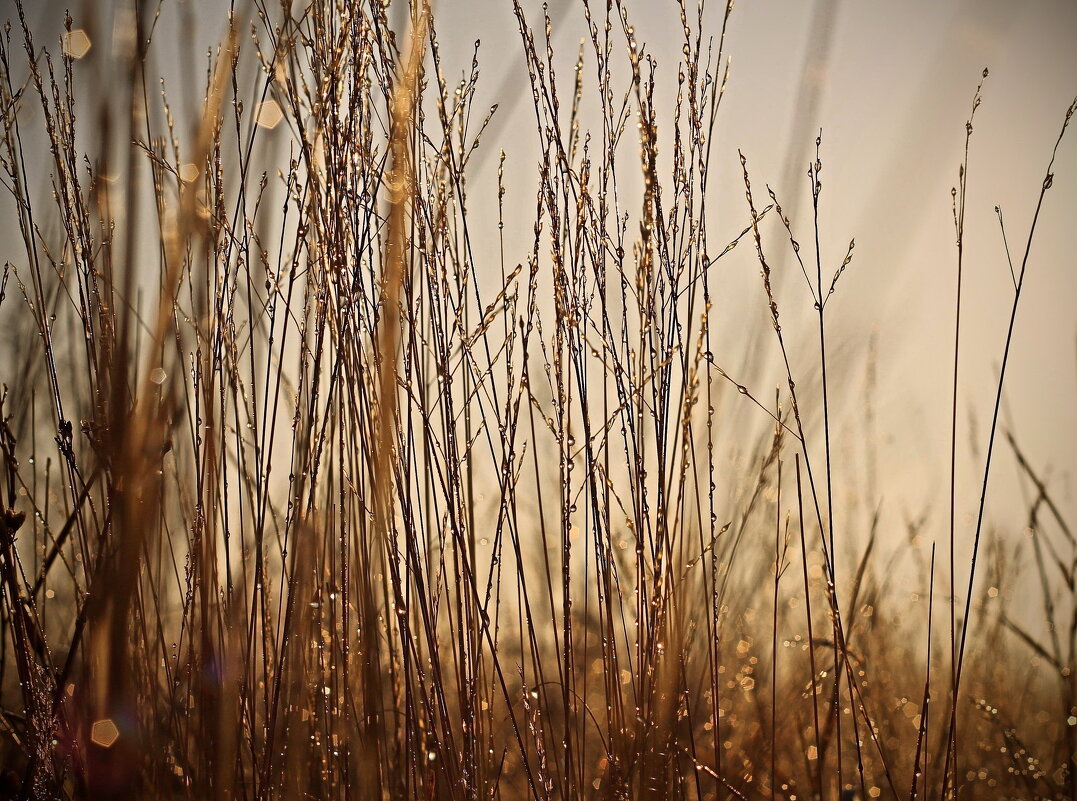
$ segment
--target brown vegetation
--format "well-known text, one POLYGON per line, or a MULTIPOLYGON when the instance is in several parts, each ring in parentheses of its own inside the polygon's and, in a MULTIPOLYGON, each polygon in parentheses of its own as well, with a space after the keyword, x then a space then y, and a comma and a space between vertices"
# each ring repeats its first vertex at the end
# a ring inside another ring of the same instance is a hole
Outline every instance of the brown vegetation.
MULTIPOLYGON (((1014 571, 1014 537, 991 534, 981 501, 971 566, 954 557, 959 524, 917 519, 904 531, 880 530, 879 517, 843 512, 832 469, 827 320, 854 245, 835 263, 819 250, 821 144, 809 169, 810 219, 790 220, 743 156, 744 218, 716 225, 706 203, 731 6, 705 13, 682 2, 683 56, 675 81, 660 82, 622 5, 583 1, 588 24, 577 70, 566 83, 555 69, 548 17, 515 4, 541 156, 531 208, 505 209, 503 153, 497 186, 472 186, 470 160, 499 146, 480 139, 495 111, 474 107, 478 64, 455 85, 442 71, 435 21, 415 2, 407 39, 393 36, 383 4, 312 1, 285 11, 259 3, 252 37, 235 25, 210 60, 199 119, 178 124, 146 57, 157 44, 152 4, 138 4, 122 101, 84 102, 76 49, 36 41, 21 11, 0 42, 1 167, 20 241, 5 244, 0 310, 5 352, 0 430, 0 755, 5 793, 18 798, 469 799, 828 798, 1074 798, 1077 539, 1050 489, 1009 432, 997 432, 1006 358, 981 485, 986 497, 992 460, 1014 455, 1029 484, 1030 575, 1014 571), (774 398, 746 384, 735 368, 745 344, 717 343, 712 318, 722 259, 738 244, 755 249, 782 373, 774 398), (774 285, 796 283, 814 312, 811 329, 785 329, 774 285), (1043 595, 1044 631, 1026 631, 1006 613, 1010 591, 1043 595), (816 372, 798 376, 785 349, 795 339, 817 349, 816 372), (901 577, 877 554, 898 538, 917 569, 901 577), (499 220, 476 219, 468 200, 476 193, 496 193, 499 220), (533 221, 531 241, 505 241, 508 213, 533 221)), ((1014 255, 1013 332, 1035 225, 1014 255)), ((954 202, 960 272, 968 146, 954 202)), ((953 431, 959 427, 956 350, 953 431)))

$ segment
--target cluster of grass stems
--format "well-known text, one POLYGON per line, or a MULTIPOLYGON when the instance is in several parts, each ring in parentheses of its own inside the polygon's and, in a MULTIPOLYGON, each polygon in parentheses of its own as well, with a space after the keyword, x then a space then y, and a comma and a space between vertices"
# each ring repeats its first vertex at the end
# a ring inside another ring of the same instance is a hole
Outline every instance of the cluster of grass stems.
MULTIPOLYGON (((1036 225, 1011 260, 1014 290, 974 529, 957 521, 958 349, 954 354, 950 521, 914 520, 904 529, 837 507, 850 491, 836 486, 831 430, 844 422, 834 406, 827 323, 853 253, 823 254, 820 141, 803 186, 785 189, 811 199, 806 220, 787 219, 777 191, 754 184, 743 154, 743 216, 716 221, 708 202, 727 72, 725 30, 732 8, 670 3, 683 31, 680 64, 659 73, 620 0, 580 0, 586 24, 576 69, 566 81, 557 71, 548 11, 513 0, 540 158, 515 178, 536 191, 506 204, 506 153, 482 137, 496 111, 475 107, 478 58, 458 81, 445 75, 431 9, 413 2, 406 34, 392 32, 383 2, 253 2, 252 26, 234 14, 209 61, 197 115, 177 122, 166 86, 153 75, 157 4, 136 2, 129 40, 114 56, 129 78, 99 97, 82 88, 93 79, 65 48, 35 38, 20 2, 0 41, 0 170, 9 201, 0 302, 3 395, 0 399, 0 792, 13 798, 382 799, 1075 798, 1075 536, 1051 490, 1009 431, 997 431, 1007 360, 1036 225), (754 249, 762 284, 745 302, 764 310, 778 375, 737 362, 748 339, 720 336, 716 310, 725 259, 737 244, 754 249), (992 461, 1006 449, 1028 480, 1028 538, 988 530, 984 512, 992 461), (1017 590, 1042 597, 1044 632, 1022 628, 1001 602, 1019 578, 1002 569, 1031 548, 1035 571, 1017 590), (778 294, 808 305, 810 325, 784 323, 778 294), (915 564, 906 577, 877 554, 897 545, 915 564), (497 157, 496 183, 472 184, 478 160, 497 157), (811 347, 814 366, 790 356, 811 347)), ((958 335, 969 148, 954 193, 958 335)))

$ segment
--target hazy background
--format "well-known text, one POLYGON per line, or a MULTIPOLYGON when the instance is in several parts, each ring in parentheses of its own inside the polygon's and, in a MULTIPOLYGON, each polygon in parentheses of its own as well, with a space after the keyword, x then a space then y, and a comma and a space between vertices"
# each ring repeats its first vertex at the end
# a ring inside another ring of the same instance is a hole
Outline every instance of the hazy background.
MULTIPOLYGON (((855 258, 827 309, 834 354, 836 482, 863 489, 866 475, 877 474, 877 496, 896 535, 903 519, 931 510, 926 538, 945 542, 956 253, 951 205, 972 97, 984 67, 990 68, 972 138, 968 192, 961 412, 959 518, 967 535, 975 512, 989 418, 1013 289, 993 206, 1002 205, 1015 260, 1021 253, 1050 152, 1077 84, 1077 3, 1067 0, 940 2, 741 1, 732 13, 726 44, 732 67, 714 143, 710 230, 716 245, 732 239, 747 223, 737 150, 747 155, 755 187, 774 186, 805 246, 812 233, 806 167, 818 129, 823 128, 822 236, 826 277, 839 265, 851 236, 856 238, 855 258), (868 398, 866 375, 874 340, 877 387, 868 398)), ((1074 513, 1077 439, 1077 131, 1072 131, 1059 153, 1029 264, 1007 381, 1005 418, 1067 512, 1074 513)), ((433 5, 446 73, 451 81, 470 67, 473 42, 481 40, 479 106, 501 104, 470 182, 475 210, 495 209, 497 150, 506 149, 508 197, 507 239, 511 264, 526 257, 530 241, 538 156, 529 88, 510 0, 441 0, 433 5)), ((733 370, 749 351, 765 354, 744 382, 765 398, 781 380, 770 339, 745 332, 766 330, 766 310, 753 251, 746 245, 719 264, 720 360, 733 370)), ((206 51, 222 38, 229 3, 206 0, 164 0, 155 32, 156 62, 150 67, 166 77, 182 108, 196 109, 206 73, 206 51)), ((43 42, 54 43, 64 7, 90 32, 95 47, 76 69, 93 74, 107 91, 113 12, 124 3, 30 1, 27 11, 43 42)), ((786 331, 805 370, 816 359, 812 305, 779 228, 766 227, 786 331)), ((661 0, 625 2, 640 39, 658 62, 659 91, 672 99, 681 41, 676 4, 661 0)), ((1018 534, 1026 515, 1014 461, 1000 438, 987 517, 1018 534)), ((578 0, 550 0, 563 91, 567 92, 584 27, 578 0)), ((723 6, 710 3, 708 32, 718 35, 723 6)), ((495 219, 477 238, 496 253, 495 219)), ((523 2, 532 24, 540 19, 541 5, 523 2)), ((401 5, 395 0, 389 14, 401 25, 401 5)), ((1 17, 13 16, 13 3, 3 0, 1 17)), ((13 241, 3 258, 20 257, 13 241)), ((287 139, 283 126, 270 135, 287 139)))

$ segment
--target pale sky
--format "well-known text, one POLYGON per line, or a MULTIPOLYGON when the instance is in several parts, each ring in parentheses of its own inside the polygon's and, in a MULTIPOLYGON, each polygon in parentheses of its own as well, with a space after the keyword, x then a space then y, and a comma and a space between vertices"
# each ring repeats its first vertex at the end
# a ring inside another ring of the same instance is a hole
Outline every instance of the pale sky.
MULTIPOLYGON (((956 253, 950 206, 972 97, 984 66, 990 69, 972 138, 968 204, 962 383, 961 514, 972 514, 983 467, 970 456, 970 436, 983 447, 1013 290, 993 206, 1002 205, 1014 258, 1019 258, 1052 145, 1077 87, 1077 4, 1071 0, 965 1, 739 0, 733 12, 726 44, 733 65, 715 140, 711 231, 726 242, 747 223, 736 150, 745 151, 756 184, 771 183, 791 210, 802 242, 810 235, 810 219, 791 195, 807 192, 803 172, 815 133, 823 128, 823 246, 830 272, 842 258, 850 236, 857 239, 855 258, 827 312, 837 356, 831 378, 837 393, 837 454, 848 454, 847 473, 861 469, 863 452, 862 393, 870 335, 878 335, 878 417, 880 495, 895 520, 932 500, 936 536, 944 537, 956 253)), ((1030 261, 1007 381, 1008 406, 1018 437, 1073 519, 1077 505, 1077 130, 1072 130, 1060 150, 1030 261)), ((472 194, 493 197, 497 148, 508 151, 509 200, 528 210, 515 223, 520 234, 529 232, 536 171, 532 112, 511 0, 440 0, 433 6, 449 77, 469 67, 473 40, 481 39, 479 109, 498 101, 501 106, 485 162, 472 176, 472 194)), ((725 291, 717 304, 732 348, 745 319, 762 320, 765 311, 752 250, 744 246, 721 268, 725 291)), ((659 86, 674 87, 680 43, 675 3, 670 0, 633 0, 625 3, 641 39, 659 62, 659 86)), ((194 63, 204 65, 204 51, 223 33, 226 2, 164 0, 159 70, 175 74, 177 65, 165 63, 180 40, 177 10, 192 9, 197 20, 194 63)), ((804 365, 814 360, 811 306, 797 274, 777 276, 788 335, 804 340, 804 365)), ((1012 457, 1000 439, 988 518, 1019 526, 1023 520, 1012 457)), ((31 2, 31 20, 39 26, 69 5, 78 25, 108 30, 112 1, 31 2)), ((550 0, 566 81, 584 31, 577 0, 550 0)), ((763 370, 752 387, 768 397, 782 374, 763 370)), ((785 253, 779 230, 770 228, 768 254, 785 253)), ((512 262, 525 258, 530 244, 526 235, 508 254, 512 262)), ((722 6, 711 0, 711 31, 717 36, 722 6)), ((539 21, 540 3, 525 1, 532 23, 539 21)), ((11 0, 2 0, 3 18, 12 15, 11 0)))
MULTIPOLYGON (((846 391, 838 403, 848 422, 835 450, 852 454, 859 468, 863 437, 861 394, 870 333, 878 332, 878 415, 880 492, 891 513, 916 512, 931 497, 937 526, 944 526, 948 459, 956 252, 949 190, 955 184, 972 98, 984 67, 990 68, 972 137, 966 234, 963 362, 961 511, 972 514, 982 473, 982 452, 1011 301, 1012 285, 993 206, 1002 205, 1013 257, 1018 259, 1054 141, 1077 88, 1077 4, 1070 2, 806 2, 741 0, 733 11, 726 45, 733 64, 715 140, 717 210, 711 227, 730 239, 747 218, 736 150, 744 150, 757 183, 769 182, 792 209, 791 192, 806 192, 805 168, 816 131, 824 129, 823 249, 831 266, 840 262, 850 237, 857 237, 855 259, 826 313, 843 357, 830 380, 846 391), (970 457, 969 408, 974 408, 981 454, 977 462, 970 457), (797 102, 819 81, 818 103, 797 102)), ((1059 153, 1031 256, 1009 369, 1006 397, 1020 442, 1072 514, 1077 505, 1077 256, 1077 131, 1071 130, 1059 153)), ((492 100, 524 78, 510 3, 496 0, 457 4, 448 0, 435 7, 446 54, 459 42, 457 70, 468 66, 471 39, 481 38, 480 60, 495 64, 486 86, 492 100)), ((659 64, 659 80, 672 87, 680 42, 674 2, 628 2, 629 16, 659 64)), ((760 319, 765 311, 751 248, 741 248, 726 267, 728 328, 735 330, 746 303, 760 319)), ((1021 525, 1025 512, 1017 503, 1014 462, 1003 445, 993 468, 989 518, 1021 525)), ((533 171, 534 156, 525 152, 532 116, 527 91, 508 92, 508 159, 533 171)), ((812 344, 811 307, 792 273, 782 309, 787 328, 812 344)), ((568 9, 555 37, 566 66, 575 58, 583 26, 576 2, 553 2, 553 13, 568 9)), ((803 242, 811 232, 804 202, 793 221, 803 242)), ((765 395, 782 376, 773 371, 756 385, 765 395)), ((780 234, 772 229, 767 254, 783 253, 780 234)), ((710 4, 713 33, 720 22, 721 4, 710 4)), ((527 199, 534 193, 531 182, 517 196, 527 199)), ((537 21, 538 3, 523 4, 537 21)))

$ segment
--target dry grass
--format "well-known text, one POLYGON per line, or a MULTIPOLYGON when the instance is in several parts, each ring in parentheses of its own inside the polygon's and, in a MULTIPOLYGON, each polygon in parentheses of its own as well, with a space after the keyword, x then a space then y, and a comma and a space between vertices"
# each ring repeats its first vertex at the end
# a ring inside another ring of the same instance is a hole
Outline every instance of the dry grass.
MULTIPOLYGON (((234 24, 210 60, 197 119, 177 119, 150 66, 158 37, 152 3, 140 3, 126 57, 131 78, 105 101, 88 91, 73 48, 35 41, 20 8, 0 45, 1 168, 19 241, 5 243, 1 298, 0 504, 0 798, 708 799, 713 798, 1074 798, 1077 539, 1048 485, 1009 431, 997 433, 1008 340, 981 487, 986 499, 992 462, 1007 447, 1030 486, 1027 548, 989 528, 981 498, 971 565, 955 558, 956 520, 916 520, 904 530, 836 508, 853 490, 835 485, 827 321, 854 245, 835 266, 820 250, 821 143, 810 168, 811 219, 787 220, 776 192, 758 189, 743 155, 744 218, 716 225, 707 205, 729 14, 680 6, 684 51, 676 83, 660 82, 624 8, 583 0, 588 25, 577 70, 566 82, 556 71, 549 18, 515 4, 540 150, 533 206, 506 209, 504 153, 494 186, 472 185, 472 160, 500 146, 481 139, 494 111, 475 107, 478 63, 454 85, 443 72, 434 19, 416 2, 407 39, 393 36, 382 3, 309 2, 290 12, 258 2, 252 30, 234 24), (754 248, 782 375, 773 399, 738 381, 745 343, 717 343, 713 301, 723 290, 718 266, 737 243, 754 248), (783 327, 776 283, 796 284, 815 315, 810 329, 783 327), (1047 627, 1026 631, 1002 601, 1012 593, 1040 595, 1047 627), (879 550, 901 540, 916 569, 899 576, 879 550), (530 241, 506 240, 507 214, 533 223, 530 241), (476 193, 496 196, 497 221, 471 213, 476 193), (792 346, 816 349, 811 375, 797 375, 792 346)), ((1013 264, 1012 336, 1036 222, 1013 264)), ((968 147, 953 212, 961 271, 968 147)), ((955 350, 953 474, 960 391, 955 350)))

